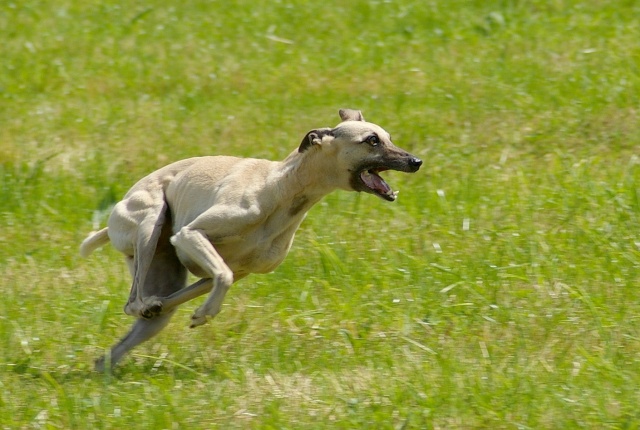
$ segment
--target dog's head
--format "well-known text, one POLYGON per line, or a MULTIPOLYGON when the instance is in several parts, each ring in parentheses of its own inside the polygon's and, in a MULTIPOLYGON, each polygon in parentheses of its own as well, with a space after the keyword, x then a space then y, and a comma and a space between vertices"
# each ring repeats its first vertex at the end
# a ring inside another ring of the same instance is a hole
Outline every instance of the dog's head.
POLYGON ((324 128, 310 131, 303 140, 298 151, 304 152, 317 145, 325 150, 334 152, 334 161, 337 165, 339 172, 344 172, 344 177, 337 178, 340 188, 371 193, 389 201, 395 201, 398 192, 392 190, 379 174, 387 170, 393 170, 412 173, 417 171, 422 164, 422 160, 399 148, 392 143, 390 135, 378 125, 365 121, 361 111, 342 108, 339 112, 342 122, 333 128, 324 128))

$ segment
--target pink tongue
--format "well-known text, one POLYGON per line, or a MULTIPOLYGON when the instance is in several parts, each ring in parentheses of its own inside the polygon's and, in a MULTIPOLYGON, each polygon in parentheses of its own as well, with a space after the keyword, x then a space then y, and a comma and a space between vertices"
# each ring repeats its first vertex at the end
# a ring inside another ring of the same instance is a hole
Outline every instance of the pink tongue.
POLYGON ((363 182, 370 188, 382 194, 386 194, 390 191, 390 187, 388 185, 378 174, 372 173, 367 174, 367 172, 363 172, 361 175, 363 182))

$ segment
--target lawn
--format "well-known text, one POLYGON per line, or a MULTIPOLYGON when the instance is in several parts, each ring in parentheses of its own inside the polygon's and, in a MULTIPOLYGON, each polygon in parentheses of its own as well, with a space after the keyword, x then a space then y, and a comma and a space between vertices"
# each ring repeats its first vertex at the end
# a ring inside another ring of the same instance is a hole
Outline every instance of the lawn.
POLYGON ((628 0, 350 1, 136 1, 25 0, 0 3, 0 272, 3 282, 0 310, 0 428, 298 429, 303 428, 474 429, 635 429, 640 425, 640 3, 628 0), (111 207, 138 178, 172 161, 198 155, 222 154, 283 159, 310 129, 338 124, 338 108, 360 108, 366 118, 390 131, 395 143, 426 161, 417 174, 385 172, 385 179, 402 193, 393 204, 366 194, 334 192, 310 211, 285 262, 272 274, 251 276, 232 286, 220 315, 203 327, 188 329, 190 315, 201 301, 184 304, 164 333, 136 349, 113 373, 96 374, 92 364, 133 322, 122 311, 131 281, 121 256, 109 246, 82 260, 77 247, 87 233, 105 225, 111 207))

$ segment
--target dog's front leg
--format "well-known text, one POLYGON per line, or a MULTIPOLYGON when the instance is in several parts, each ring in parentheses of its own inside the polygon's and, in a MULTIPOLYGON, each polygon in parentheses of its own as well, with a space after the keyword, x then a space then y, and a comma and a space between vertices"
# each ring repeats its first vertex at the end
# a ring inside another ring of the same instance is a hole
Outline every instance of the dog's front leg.
POLYGON ((191 261, 209 274, 213 282, 213 287, 205 303, 196 310, 192 317, 191 327, 195 327, 203 324, 207 322, 208 317, 213 318, 220 312, 223 300, 229 288, 233 282, 233 273, 209 241, 207 237, 201 230, 193 229, 187 226, 183 228, 171 238, 171 243, 179 250, 188 256, 191 261))

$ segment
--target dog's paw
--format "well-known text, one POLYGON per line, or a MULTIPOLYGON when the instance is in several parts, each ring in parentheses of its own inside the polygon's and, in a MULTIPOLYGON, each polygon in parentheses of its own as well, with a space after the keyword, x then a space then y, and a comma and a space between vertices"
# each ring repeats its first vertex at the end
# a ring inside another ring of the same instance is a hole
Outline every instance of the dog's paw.
POLYGON ((156 298, 149 298, 144 300, 145 302, 139 313, 142 318, 149 319, 153 318, 161 314, 163 309, 163 305, 162 301, 156 298))
POLYGON ((96 372, 103 373, 105 369, 105 357, 102 357, 94 361, 94 369, 96 372))
POLYGON ((206 315, 200 316, 197 315, 197 313, 194 313, 191 318, 191 321, 190 328, 194 328, 207 323, 208 319, 206 315))
POLYGON ((103 373, 106 371, 110 370, 110 366, 107 366, 107 356, 105 355, 95 360, 94 365, 94 370, 99 373, 103 373))

